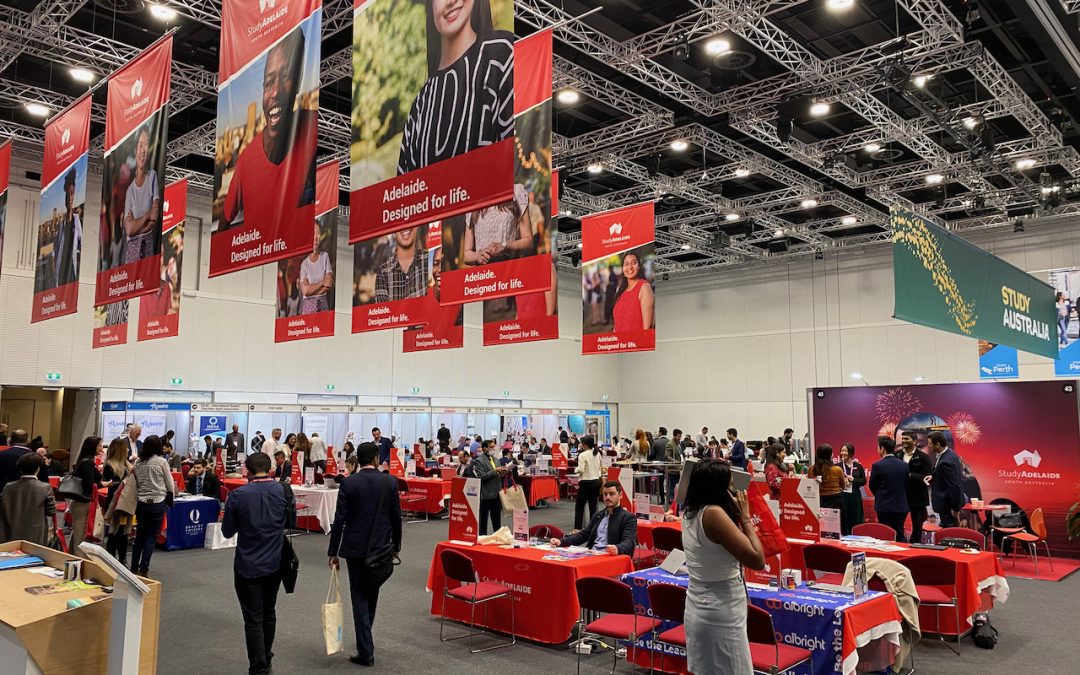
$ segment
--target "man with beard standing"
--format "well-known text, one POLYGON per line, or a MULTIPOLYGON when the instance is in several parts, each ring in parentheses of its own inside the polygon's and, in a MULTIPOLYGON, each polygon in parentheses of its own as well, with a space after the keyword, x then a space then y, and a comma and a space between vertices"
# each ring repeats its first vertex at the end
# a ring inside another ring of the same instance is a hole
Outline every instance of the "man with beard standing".
POLYGON ((929 456, 917 447, 915 432, 911 431, 902 431, 901 436, 902 452, 897 455, 908 464, 907 500, 910 511, 912 530, 910 538, 910 543, 921 543, 922 539, 923 525, 927 518, 927 507, 929 503, 929 493, 924 480, 931 474, 932 468, 929 456))

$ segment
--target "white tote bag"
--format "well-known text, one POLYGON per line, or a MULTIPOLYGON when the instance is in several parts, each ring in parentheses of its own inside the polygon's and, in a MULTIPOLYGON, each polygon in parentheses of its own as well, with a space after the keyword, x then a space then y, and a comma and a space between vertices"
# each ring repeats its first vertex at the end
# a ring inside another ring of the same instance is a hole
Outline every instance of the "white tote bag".
POLYGON ((338 568, 334 567, 331 571, 331 578, 326 603, 322 605, 322 622, 327 655, 332 655, 343 651, 344 608, 341 600, 339 574, 338 568))

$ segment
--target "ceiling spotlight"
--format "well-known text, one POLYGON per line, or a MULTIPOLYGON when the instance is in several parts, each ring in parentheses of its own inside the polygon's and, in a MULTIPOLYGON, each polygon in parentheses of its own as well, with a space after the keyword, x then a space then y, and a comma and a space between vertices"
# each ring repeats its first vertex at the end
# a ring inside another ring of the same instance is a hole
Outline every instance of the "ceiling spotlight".
POLYGON ((854 6, 854 0, 827 0, 827 6, 830 10, 837 11, 847 10, 854 6))
POLYGON ((785 233, 783 228, 777 228, 779 229, 775 230, 773 234, 775 238, 781 238, 785 236, 785 233))
POLYGON ((816 117, 821 117, 826 115, 830 112, 831 108, 829 103, 822 101, 814 101, 810 107, 809 110, 810 115, 816 117))
POLYGON ((974 203, 972 199, 965 199, 961 202, 963 207, 967 208, 971 207, 974 203))
POLYGON ((736 221, 740 219, 740 214, 736 212, 730 212, 725 215, 725 220, 728 222, 732 222, 736 221))
POLYGON ((808 199, 803 199, 800 203, 801 208, 806 209, 814 208, 818 206, 818 201, 814 198, 806 198, 808 199))
POLYGON ((566 209, 565 212, 565 216, 568 217, 572 217, 574 216, 574 212, 570 209, 566 209))
POLYGON ((151 3, 150 8, 151 15, 155 18, 164 21, 170 21, 176 18, 178 12, 168 7, 151 3))
POLYGON ((937 185, 942 183, 945 177, 941 174, 934 174, 930 174, 925 177, 925 182, 930 185, 937 185))
POLYGON ((690 250, 691 248, 690 244, 683 244, 680 246, 681 250, 686 251, 690 250))
POLYGON ((1017 160, 1014 165, 1017 170, 1025 170, 1030 169, 1036 166, 1037 162, 1034 158, 1023 158, 1017 160))
POLYGON ((714 38, 709 40, 705 44, 705 50, 707 54, 714 56, 722 55, 730 51, 730 41, 720 38, 714 38))
POLYGON ((841 219, 841 224, 845 226, 850 226, 855 225, 858 221, 857 217, 853 216, 846 216, 841 219))
POLYGON ((674 58, 680 61, 688 61, 690 58, 690 44, 688 36, 683 36, 681 40, 676 44, 673 53, 674 58))
POLYGON ((592 163, 588 165, 587 169, 590 174, 598 174, 603 172, 604 168, 602 164, 598 163, 592 163))
POLYGON ((881 144, 876 142, 870 142, 865 145, 864 149, 867 153, 871 153, 871 154, 879 152, 882 148, 881 144))
POLYGON ((741 178, 749 176, 751 172, 747 169, 743 168, 737 168, 734 173, 735 177, 741 178))
POLYGON ((580 242, 577 243, 577 248, 580 249, 584 248, 583 247, 583 244, 580 242))
POLYGON ((851 379, 856 380, 862 380, 863 376, 860 372, 856 371, 851 373, 851 379))
POLYGON ((563 88, 556 95, 557 101, 563 104, 570 105, 578 103, 581 97, 579 92, 571 88, 563 88))
POLYGON ((973 129, 977 126, 979 122, 973 117, 965 117, 961 123, 963 124, 965 129, 973 129))
POLYGON ((670 143, 670 148, 674 151, 678 152, 682 152, 686 150, 689 146, 688 142, 682 139, 676 139, 670 143))
POLYGON ((913 77, 911 81, 913 85, 917 88, 921 89, 925 87, 929 80, 933 79, 933 75, 929 74, 918 74, 913 77))
POLYGON ((1051 194, 1060 191, 1060 185, 1051 185, 1047 186, 1041 186, 1041 193, 1045 195, 1046 194, 1051 194))
POLYGON ((89 83, 93 81, 96 75, 91 71, 87 69, 78 67, 73 67, 69 69, 69 73, 72 78, 78 82, 83 83, 89 83))
POLYGON ((26 103, 24 107, 27 113, 39 117, 44 117, 48 115, 51 110, 43 104, 31 102, 32 103, 26 103))
POLYGON ((918 375, 914 377, 914 381, 917 383, 921 383, 925 381, 925 377, 920 375, 918 375))

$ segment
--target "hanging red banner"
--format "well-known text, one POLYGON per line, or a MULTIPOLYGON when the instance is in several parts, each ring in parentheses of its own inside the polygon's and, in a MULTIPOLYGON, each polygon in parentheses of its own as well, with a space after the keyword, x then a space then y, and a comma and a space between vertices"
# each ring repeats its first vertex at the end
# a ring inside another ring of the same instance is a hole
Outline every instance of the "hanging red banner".
POLYGON ((320 0, 223 0, 214 185, 209 273, 212 277, 292 257, 310 249, 316 197, 315 177, 322 5, 320 0))
POLYGON ((94 303, 97 307, 155 292, 161 263, 161 219, 166 161, 172 42, 171 34, 157 42, 136 59, 109 77, 97 271, 94 303))
POLYGON ((582 353, 589 354, 651 351, 655 349, 655 321, 653 285, 655 281, 655 228, 654 205, 650 202, 582 218, 582 278, 583 324, 582 353))
POLYGON ((94 324, 92 340, 92 348, 96 349, 104 347, 127 344, 128 339, 129 305, 127 299, 94 308, 94 324))
POLYGON ((314 220, 310 253, 278 262, 275 331, 275 342, 285 342, 304 339, 333 336, 335 327, 335 307, 339 165, 335 160, 319 165, 316 175, 317 199, 317 216, 314 220))
POLYGON ((89 129, 92 101, 89 95, 85 96, 46 123, 39 212, 38 249, 31 323, 76 313, 78 300, 78 286, 85 212, 87 166, 89 143, 89 129))
POLYGON ((184 222, 186 218, 186 200, 188 185, 186 178, 168 185, 165 189, 162 213, 162 260, 159 272, 159 280, 156 292, 140 298, 137 341, 173 337, 179 334, 179 317, 181 280, 184 240, 184 222))
POLYGON ((435 223, 428 226, 426 242, 428 249, 428 289, 423 310, 425 325, 403 331, 403 352, 407 353, 421 351, 458 348, 463 347, 464 334, 463 325, 463 306, 442 306, 439 302, 442 290, 441 277, 442 248, 441 223, 435 223))
POLYGON ((11 151, 12 147, 10 139, 0 143, 0 269, 2 269, 4 234, 6 219, 6 211, 11 163, 11 151))

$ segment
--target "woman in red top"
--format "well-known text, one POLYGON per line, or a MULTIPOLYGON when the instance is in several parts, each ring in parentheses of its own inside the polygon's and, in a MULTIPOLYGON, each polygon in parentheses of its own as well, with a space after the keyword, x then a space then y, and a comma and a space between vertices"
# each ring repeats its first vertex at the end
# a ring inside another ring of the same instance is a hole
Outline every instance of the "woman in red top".
POLYGON ((780 491, 783 478, 788 476, 788 470, 784 462, 785 451, 782 445, 777 443, 769 446, 765 452, 765 463, 764 470, 766 483, 770 491, 770 497, 775 500, 780 499, 780 491))
POLYGON ((624 255, 622 262, 623 277, 620 282, 613 311, 614 333, 625 332, 644 331, 653 327, 654 297, 652 287, 644 277, 640 259, 637 253, 629 252, 624 255))
POLYGON ((553 263, 551 267, 551 286, 549 290, 515 296, 516 312, 517 321, 528 320, 534 320, 552 316, 556 314, 557 292, 557 274, 553 263))

